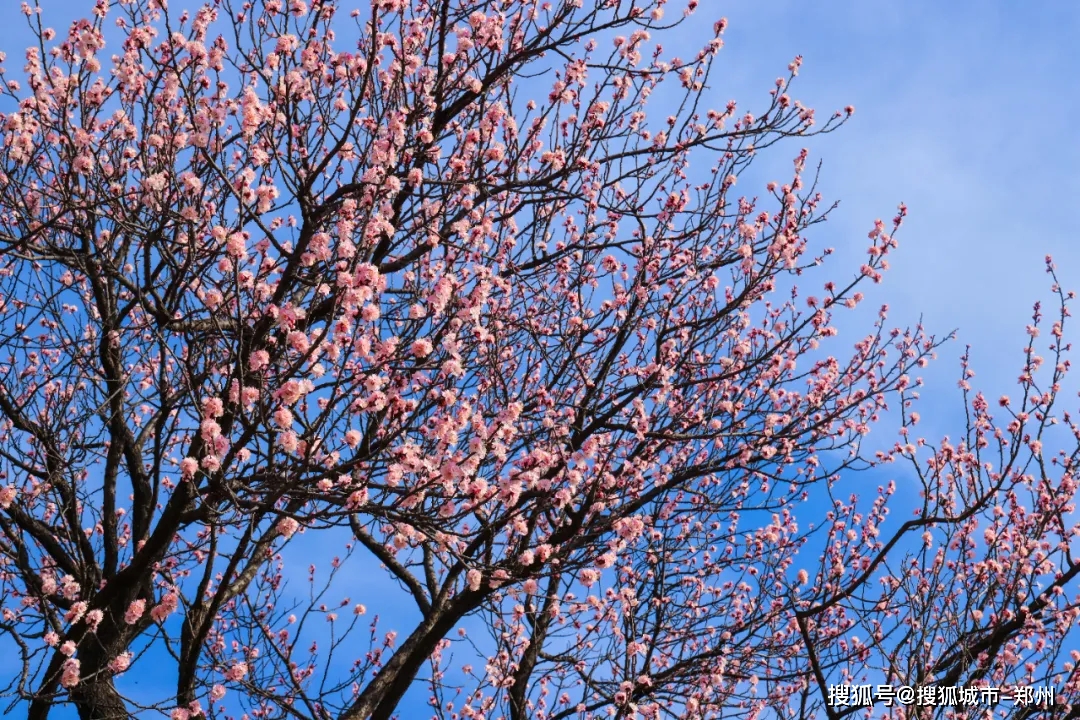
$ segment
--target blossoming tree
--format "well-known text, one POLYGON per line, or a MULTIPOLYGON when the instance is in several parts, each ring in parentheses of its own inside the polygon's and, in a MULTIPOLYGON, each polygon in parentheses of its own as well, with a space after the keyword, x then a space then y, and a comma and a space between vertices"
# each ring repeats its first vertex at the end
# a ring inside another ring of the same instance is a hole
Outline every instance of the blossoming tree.
POLYGON ((354 12, 334 0, 213 0, 188 12, 155 0, 97 0, 89 16, 56 35, 37 8, 24 7, 39 43, 27 50, 22 75, 4 66, 0 123, 0 638, 12 680, 0 689, 11 710, 40 720, 73 707, 81 718, 120 718, 160 710, 175 718, 276 717, 347 720, 417 716, 416 697, 438 718, 841 717, 856 709, 828 706, 827 685, 864 678, 900 684, 1056 682, 1061 712, 1077 697, 1076 661, 1065 654, 1076 618, 1075 454, 1043 453, 1066 363, 1061 331, 1068 299, 1061 291, 1050 385, 1037 385, 1036 318, 1018 401, 1001 400, 1009 424, 996 424, 982 395, 970 397, 967 433, 935 445, 908 436, 916 377, 939 342, 921 330, 888 330, 884 307, 870 332, 847 350, 835 341, 834 315, 860 303, 859 284, 880 279, 904 213, 871 229, 867 263, 832 281, 820 276, 811 231, 828 213, 800 150, 785 181, 736 191, 740 173, 774 142, 835 130, 852 109, 822 120, 789 94, 798 58, 759 109, 707 106, 724 20, 701 48, 661 46, 696 5, 652 0, 373 0, 354 12), (361 598, 333 594, 348 572, 388 577, 416 622, 368 621, 361 598), (902 411, 905 441, 867 453, 862 440, 887 406, 902 411), (898 484, 920 488, 920 506, 904 521, 885 520, 898 484), (290 544, 319 537, 327 551, 308 568, 288 563, 290 544), (126 680, 167 677, 168 689, 150 697, 126 680))

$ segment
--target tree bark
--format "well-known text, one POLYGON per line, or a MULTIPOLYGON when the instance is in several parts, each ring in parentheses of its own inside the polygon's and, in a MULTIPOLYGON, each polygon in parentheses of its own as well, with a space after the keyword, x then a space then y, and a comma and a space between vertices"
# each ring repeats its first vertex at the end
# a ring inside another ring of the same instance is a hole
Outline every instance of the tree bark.
POLYGON ((71 697, 77 709, 80 720, 126 720, 131 717, 122 697, 115 687, 111 678, 105 677, 101 677, 82 682, 72 690, 71 697))

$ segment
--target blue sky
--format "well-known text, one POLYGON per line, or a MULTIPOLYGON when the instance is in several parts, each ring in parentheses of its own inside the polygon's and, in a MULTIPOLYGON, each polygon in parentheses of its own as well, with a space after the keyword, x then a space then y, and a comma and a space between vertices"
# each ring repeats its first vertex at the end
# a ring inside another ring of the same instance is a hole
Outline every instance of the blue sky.
MULTIPOLYGON (((894 321, 908 323, 922 315, 931 331, 959 330, 957 344, 942 351, 938 368, 927 373, 951 400, 955 398, 956 356, 970 342, 979 386, 995 394, 1013 391, 1032 302, 1050 297, 1042 257, 1053 254, 1064 287, 1080 287, 1080 246, 1066 218, 1080 184, 1075 169, 1080 156, 1073 123, 1080 101, 1071 91, 1080 51, 1072 40, 1080 26, 1080 5, 1066 1, 1031 4, 1021 13, 1017 4, 976 2, 781 2, 716 2, 730 20, 723 67, 730 73, 731 97, 751 97, 762 90, 792 54, 801 53, 805 60, 794 94, 823 112, 851 103, 858 111, 842 131, 813 141, 812 154, 824 160, 823 185, 826 196, 842 200, 840 209, 822 232, 830 245, 862 252, 866 231, 875 217, 888 218, 899 200, 910 210, 890 272, 869 297, 890 304, 894 321)), ((923 417, 936 429, 934 401, 926 392, 923 417)), ((781 151, 771 159, 787 162, 781 151)))
MULTIPOLYGON (((1060 0, 1026 4, 982 1, 778 0, 702 0, 697 27, 706 28, 721 14, 729 18, 726 41, 712 85, 717 107, 734 98, 750 111, 761 106, 772 83, 797 53, 805 60, 792 94, 825 116, 850 103, 857 114, 840 132, 810 141, 812 163, 823 159, 822 191, 842 204, 829 223, 815 229, 817 246, 837 247, 832 267, 843 277, 858 266, 874 218, 891 218, 898 202, 906 202, 910 212, 884 283, 867 291, 872 309, 888 301, 895 324, 910 324, 922 316, 929 330, 943 334, 958 328, 958 341, 943 348, 938 363, 927 371, 928 384, 920 410, 928 437, 959 433, 958 355, 971 343, 976 386, 992 397, 1014 391, 1033 301, 1051 301, 1042 257, 1053 254, 1063 286, 1080 291, 1080 242, 1071 226, 1071 211, 1080 193, 1080 146, 1073 127, 1080 112, 1080 96, 1074 91, 1076 67, 1080 66, 1080 3, 1060 0)), ((16 0, 0 2, 0 48, 8 53, 8 66, 16 69, 29 38, 16 0)), ((753 173, 765 180, 786 178, 799 145, 793 142, 776 147, 761 158, 753 173)), ((58 29, 91 9, 93 0, 42 0, 47 24, 58 29)), ((687 26, 671 40, 691 42, 695 26, 687 26)), ((171 0, 177 8, 195 3, 171 0)))

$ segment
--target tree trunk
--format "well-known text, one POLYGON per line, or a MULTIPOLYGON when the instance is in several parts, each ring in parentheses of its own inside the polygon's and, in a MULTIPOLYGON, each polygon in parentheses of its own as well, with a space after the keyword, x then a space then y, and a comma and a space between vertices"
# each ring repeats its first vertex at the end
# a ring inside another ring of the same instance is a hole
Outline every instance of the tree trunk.
POLYGON ((107 677, 100 677, 81 683, 72 690, 71 697, 76 706, 80 720, 126 720, 131 717, 121 695, 116 689, 112 679, 107 677))

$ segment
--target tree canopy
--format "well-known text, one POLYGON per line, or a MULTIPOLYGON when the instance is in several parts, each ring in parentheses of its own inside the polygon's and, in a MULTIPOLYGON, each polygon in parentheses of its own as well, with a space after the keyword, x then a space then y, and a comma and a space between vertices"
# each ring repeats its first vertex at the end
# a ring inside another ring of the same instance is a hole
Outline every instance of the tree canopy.
MULTIPOLYGON (((892 329, 884 306, 858 341, 837 338, 836 318, 861 304, 863 283, 880 281, 905 213, 870 224, 865 265, 824 275, 831 251, 817 240, 830 209, 799 139, 838 129, 854 109, 820 117, 791 94, 801 59, 795 58, 760 107, 716 105, 715 66, 726 22, 717 19, 703 47, 685 47, 676 28, 707 8, 655 0, 373 0, 354 11, 334 0, 213 0, 188 12, 160 0, 99 0, 58 35, 39 8, 25 8, 37 38, 20 75, 0 59, 0 642, 12 680, 0 689, 8 710, 39 720, 73 709, 85 720, 167 713, 180 720, 233 717, 355 720, 421 717, 417 697, 433 718, 841 718, 863 709, 837 704, 833 685, 1055 687, 1055 702, 1005 704, 1012 717, 1078 717, 1078 708, 1076 458, 1044 447, 1055 430, 1080 443, 1080 430, 1055 405, 1068 364, 1063 329, 1071 296, 1053 284, 1057 307, 1049 321, 1036 306, 1017 399, 992 403, 961 380, 967 427, 935 443, 916 436, 919 372, 942 342, 919 327, 892 329), (756 188, 737 181, 758 155, 787 148, 793 158, 789 177, 756 188), (867 449, 870 426, 900 422, 901 441, 867 449), (372 619, 366 608, 391 587, 402 617, 372 619), (304 541, 319 554, 299 563, 289 546, 304 541), (359 577, 369 598, 338 590, 359 577), (1048 358, 1036 338, 1050 324, 1048 358), (133 676, 161 681, 140 691, 133 676)), ((938 707, 932 712, 965 718, 976 709, 938 707)))

